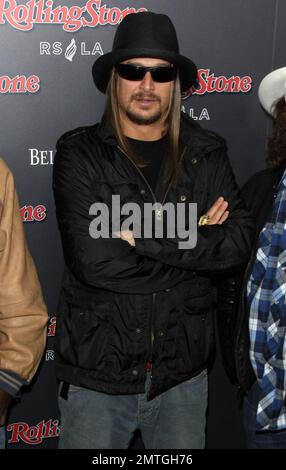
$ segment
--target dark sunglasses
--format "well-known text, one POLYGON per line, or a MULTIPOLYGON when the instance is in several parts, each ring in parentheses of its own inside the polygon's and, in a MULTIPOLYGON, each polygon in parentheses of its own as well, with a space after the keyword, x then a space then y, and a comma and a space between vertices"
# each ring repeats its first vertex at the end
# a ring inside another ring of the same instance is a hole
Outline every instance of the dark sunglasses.
POLYGON ((150 72, 153 80, 156 82, 162 83, 169 82, 175 79, 177 74, 177 69, 173 66, 167 66, 147 67, 130 64, 117 64, 115 67, 120 77, 132 81, 141 81, 144 77, 147 72, 150 72))

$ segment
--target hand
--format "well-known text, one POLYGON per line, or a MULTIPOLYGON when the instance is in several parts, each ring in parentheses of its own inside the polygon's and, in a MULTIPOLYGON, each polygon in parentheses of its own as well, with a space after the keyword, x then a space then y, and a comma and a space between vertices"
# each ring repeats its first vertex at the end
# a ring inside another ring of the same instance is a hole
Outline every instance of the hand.
POLYGON ((224 223, 227 219, 230 212, 226 210, 228 206, 228 202, 223 199, 225 198, 221 197, 219 197, 207 212, 204 216, 202 216, 199 222, 199 225, 214 225, 218 224, 220 225, 224 223), (204 219, 203 221, 201 220, 204 219))
POLYGON ((133 232, 129 230, 125 230, 118 232, 114 232, 114 234, 123 240, 127 241, 131 246, 135 246, 135 240, 133 234, 133 232))
POLYGON ((3 426, 5 423, 7 411, 8 408, 13 397, 3 390, 0 389, 0 426, 3 426))

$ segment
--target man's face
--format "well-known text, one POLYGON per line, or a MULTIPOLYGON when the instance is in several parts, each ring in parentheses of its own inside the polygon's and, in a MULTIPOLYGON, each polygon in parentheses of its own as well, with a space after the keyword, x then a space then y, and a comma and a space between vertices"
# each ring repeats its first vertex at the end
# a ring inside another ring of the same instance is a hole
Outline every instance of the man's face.
MULTIPOLYGON (((168 108, 173 87, 173 81, 165 83, 154 82, 151 75, 148 71, 141 81, 132 81, 119 77, 118 92, 119 107, 124 116, 134 123, 140 125, 149 125, 158 122, 164 113, 168 108)), ((150 58, 135 58, 121 62, 124 64, 131 64, 148 67, 167 66, 171 64, 165 60, 150 58)))

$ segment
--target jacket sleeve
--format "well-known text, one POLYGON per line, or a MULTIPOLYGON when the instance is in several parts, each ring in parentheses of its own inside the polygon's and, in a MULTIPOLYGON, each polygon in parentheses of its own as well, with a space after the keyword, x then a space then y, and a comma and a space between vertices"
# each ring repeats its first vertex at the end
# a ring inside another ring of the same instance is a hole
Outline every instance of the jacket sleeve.
POLYGON ((30 382, 36 371, 44 351, 46 340, 46 326, 48 317, 34 263, 28 249, 25 239, 23 225, 20 214, 20 209, 12 175, 5 163, 0 158, 0 289, 0 386, 14 396, 22 384, 30 382))
POLYGON ((210 206, 216 201, 218 197, 223 196, 229 203, 228 209, 230 213, 228 218, 224 224, 198 227, 197 232, 197 242, 195 248, 180 249, 178 245, 178 239, 155 238, 149 239, 139 238, 135 240, 135 246, 137 253, 157 259, 169 265, 197 271, 201 271, 209 273, 226 272, 235 270, 246 264, 249 257, 253 232, 253 221, 243 203, 225 150, 219 150, 209 155, 208 168, 208 176, 205 190, 209 192, 208 198, 210 206))
POLYGON ((96 202, 106 203, 105 197, 98 183, 93 181, 83 160, 81 148, 68 140, 57 143, 57 150, 54 161, 53 186, 58 224, 61 235, 64 256, 66 264, 76 278, 88 285, 122 293, 150 293, 172 287, 182 280, 193 277, 194 274, 180 268, 170 267, 159 261, 150 259, 136 253, 136 249, 120 238, 91 238, 89 228, 94 216, 89 214, 90 206, 96 202))

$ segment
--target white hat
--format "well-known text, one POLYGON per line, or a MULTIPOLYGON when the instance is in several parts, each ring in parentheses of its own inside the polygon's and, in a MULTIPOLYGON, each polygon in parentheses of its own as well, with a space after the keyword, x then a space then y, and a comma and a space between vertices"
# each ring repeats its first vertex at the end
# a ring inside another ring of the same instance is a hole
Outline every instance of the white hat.
POLYGON ((286 66, 273 71, 264 77, 260 84, 258 92, 259 99, 261 104, 266 111, 273 116, 274 114, 274 106, 278 100, 284 96, 286 102, 286 66))

